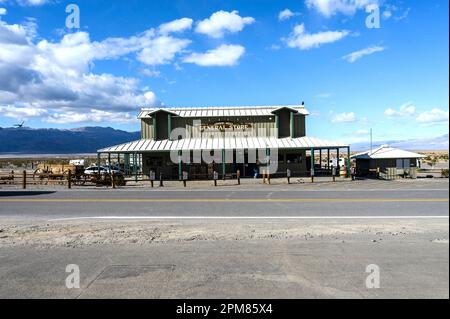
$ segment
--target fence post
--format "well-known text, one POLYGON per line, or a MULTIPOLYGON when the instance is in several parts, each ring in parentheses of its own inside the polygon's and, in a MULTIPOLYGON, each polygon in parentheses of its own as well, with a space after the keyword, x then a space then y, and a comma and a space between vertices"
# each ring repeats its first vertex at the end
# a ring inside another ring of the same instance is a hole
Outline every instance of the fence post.
POLYGON ((183 181, 183 186, 186 187, 187 185, 188 173, 185 171, 184 170, 182 175, 183 181))
POLYGON ((311 183, 314 183, 314 177, 315 173, 314 169, 311 169, 311 183))
POLYGON ((159 187, 164 187, 163 179, 163 175, 164 174, 160 173, 160 180, 159 187))
POLYGON ((155 187, 154 186, 154 181, 156 177, 156 175, 154 171, 150 171, 149 178, 150 176, 151 188, 155 187))
POLYGON ((27 177, 26 169, 25 171, 24 169, 23 174, 23 178, 22 185, 23 189, 26 189, 27 185, 26 179, 27 177))
POLYGON ((116 187, 115 179, 116 175, 115 172, 112 172, 111 174, 112 184, 112 188, 115 189, 116 187))
POLYGON ((241 183, 240 178, 241 173, 240 170, 237 170, 237 177, 238 185, 242 184, 241 183))
POLYGON ((71 176, 72 173, 71 170, 68 170, 68 189, 71 189, 72 188, 72 184, 71 186, 72 183, 71 176))
POLYGON ((219 177, 219 175, 217 171, 214 171, 213 174, 214 186, 217 187, 217 181, 219 177))

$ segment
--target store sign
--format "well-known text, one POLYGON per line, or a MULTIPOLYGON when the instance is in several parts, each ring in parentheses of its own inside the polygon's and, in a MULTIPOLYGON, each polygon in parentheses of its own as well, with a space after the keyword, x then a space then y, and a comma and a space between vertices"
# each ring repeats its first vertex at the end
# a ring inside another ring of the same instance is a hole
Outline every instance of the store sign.
POLYGON ((243 131, 252 128, 252 124, 237 124, 230 122, 216 122, 218 123, 210 124, 202 124, 201 127, 201 131, 222 131, 220 132, 229 131, 243 131))

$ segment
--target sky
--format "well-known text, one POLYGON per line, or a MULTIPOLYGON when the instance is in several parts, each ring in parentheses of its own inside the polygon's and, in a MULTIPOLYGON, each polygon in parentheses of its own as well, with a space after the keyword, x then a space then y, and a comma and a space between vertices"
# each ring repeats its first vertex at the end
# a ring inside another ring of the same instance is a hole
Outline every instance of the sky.
POLYGON ((135 132, 140 128, 136 115, 141 107, 160 106, 203 106, 294 105, 304 102, 311 114, 307 120, 307 135, 330 140, 357 143, 368 141, 371 128, 375 140, 430 139, 448 134, 449 114, 449 4, 447 0, 300 0, 293 1, 257 0, 126 0, 84 0, 74 1, 52 0, 0 0, 0 127, 10 127, 25 120, 25 126, 36 128, 72 128, 86 126, 107 126, 135 132))

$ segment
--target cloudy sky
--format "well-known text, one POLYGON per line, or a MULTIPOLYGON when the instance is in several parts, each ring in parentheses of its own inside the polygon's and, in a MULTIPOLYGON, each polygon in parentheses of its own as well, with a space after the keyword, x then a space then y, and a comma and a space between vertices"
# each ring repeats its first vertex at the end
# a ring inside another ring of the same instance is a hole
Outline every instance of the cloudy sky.
POLYGON ((449 109, 449 9, 447 0, 298 0, 294 1, 270 0, 208 0, 140 1, 83 0, 77 1, 49 0, 0 0, 0 127, 7 127, 24 120, 27 126, 66 128, 85 126, 110 126, 127 130, 139 130, 139 124, 135 118, 140 107, 156 105, 179 106, 266 105, 298 104, 304 101, 312 114, 308 120, 308 135, 354 143, 367 140, 369 128, 373 128, 376 139, 432 138, 448 133, 449 109), (80 8, 80 28, 68 28, 66 7, 73 3, 80 8), (366 20, 373 11, 374 4, 378 6, 380 15, 380 28, 367 28, 366 20))

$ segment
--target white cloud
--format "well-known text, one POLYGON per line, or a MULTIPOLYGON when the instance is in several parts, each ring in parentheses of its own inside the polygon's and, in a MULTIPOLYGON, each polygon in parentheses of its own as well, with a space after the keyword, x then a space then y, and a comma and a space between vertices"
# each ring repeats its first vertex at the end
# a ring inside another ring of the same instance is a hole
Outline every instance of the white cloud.
POLYGON ((443 123, 448 123, 449 121, 449 111, 447 110, 443 110, 438 108, 434 108, 430 111, 424 112, 420 114, 417 118, 417 122, 422 124, 429 125, 443 123))
POLYGON ((294 48, 298 48, 302 50, 306 50, 319 47, 324 44, 332 43, 340 40, 344 38, 351 33, 345 30, 339 31, 329 31, 321 32, 310 34, 306 32, 304 24, 294 26, 294 29, 287 39, 284 39, 289 47, 294 48))
POLYGON ((416 114, 416 107, 411 103, 413 102, 409 102, 404 104, 397 110, 390 108, 386 109, 384 113, 386 117, 395 118, 408 117, 416 114))
POLYGON ((50 2, 49 0, 17 0, 17 3, 22 6, 40 6, 46 4, 50 2))
POLYGON ((285 21, 289 19, 294 16, 298 15, 300 14, 296 12, 292 12, 289 8, 288 10, 287 8, 279 12, 278 19, 280 21, 285 21))
MULTIPOLYGON (((146 48, 155 47, 163 37, 155 34, 154 30, 150 29, 138 35, 127 38, 109 38, 99 42, 91 41, 88 33, 82 32, 67 34, 59 42, 50 42, 44 39, 36 43, 36 24, 31 20, 21 24, 9 24, 0 19, 0 91, 0 115, 20 119, 34 117, 48 117, 52 121, 72 121, 85 118, 93 119, 95 114, 110 112, 124 115, 129 112, 135 112, 139 107, 158 104, 155 94, 146 88, 142 88, 137 79, 106 74, 93 74, 92 68, 95 61, 124 57, 130 54, 144 54, 146 48), (90 114, 87 118, 81 114, 90 114)), ((169 44, 167 50, 160 49, 152 55, 155 61, 169 62, 176 52, 169 44)), ((175 42, 185 40, 170 38, 175 42)))
POLYGON ((336 115, 332 118, 332 122, 335 123, 348 123, 355 122, 357 121, 357 117, 355 113, 354 112, 351 112, 347 113, 341 113, 336 115))
POLYGON ((306 5, 309 9, 313 9, 321 14, 326 17, 330 17, 339 13, 346 15, 353 15, 358 10, 362 9, 371 4, 378 4, 378 0, 305 0, 306 5))
POLYGON ((360 129, 354 132, 356 133, 353 134, 360 136, 364 136, 369 134, 370 132, 369 130, 365 129, 360 129))
POLYGON ((173 20, 173 21, 166 23, 163 24, 159 26, 159 33, 162 34, 167 34, 176 32, 180 32, 191 29, 192 27, 193 20, 189 18, 183 18, 181 19, 173 20))
POLYGON ((388 19, 392 17, 392 12, 388 10, 385 10, 383 13, 383 17, 384 19, 388 19))
POLYGON ((320 93, 315 96, 316 98, 323 99, 327 99, 331 97, 333 95, 330 93, 324 92, 326 93, 320 93))
POLYGON ((159 77, 161 75, 160 71, 158 71, 150 69, 145 68, 140 71, 142 75, 155 78, 159 77))
POLYGON ((166 64, 173 60, 176 54, 182 52, 192 41, 185 39, 180 39, 169 36, 160 36, 150 41, 148 45, 137 55, 137 59, 143 63, 149 65, 155 65, 166 64))
POLYGON ((193 53, 183 59, 183 62, 188 63, 193 63, 202 66, 232 66, 236 64, 240 58, 245 52, 245 48, 239 45, 222 45, 214 49, 210 50, 205 53, 193 53))
POLYGON ((195 30, 198 33, 204 34, 214 38, 219 38, 223 37, 226 32, 233 33, 242 31, 245 26, 254 23, 255 19, 252 17, 240 17, 237 10, 230 12, 220 10, 214 13, 208 18, 199 22, 195 30))
POLYGON ((70 124, 86 122, 96 122, 94 123, 107 122, 119 123, 123 124, 137 122, 136 118, 133 114, 122 112, 111 112, 100 110, 93 109, 86 112, 80 113, 75 111, 71 111, 51 114, 45 118, 45 122, 56 124, 70 124))
POLYGON ((39 108, 23 107, 17 107, 10 105, 6 105, 8 106, 0 106, 0 114, 3 116, 12 118, 17 119, 24 120, 37 117, 40 117, 48 113, 46 109, 39 108))
POLYGON ((353 63, 360 59, 364 57, 375 53, 384 51, 385 49, 384 47, 380 46, 372 46, 358 51, 356 51, 344 56, 343 59, 350 63, 353 63))
POLYGON ((409 8, 407 8, 402 14, 402 15, 395 17, 396 22, 397 21, 400 21, 405 19, 408 18, 409 14, 411 9, 409 8))
POLYGON ((4 8, 0 8, 0 17, 7 14, 7 10, 4 8))

